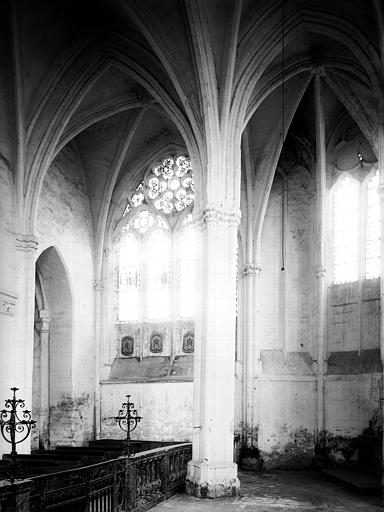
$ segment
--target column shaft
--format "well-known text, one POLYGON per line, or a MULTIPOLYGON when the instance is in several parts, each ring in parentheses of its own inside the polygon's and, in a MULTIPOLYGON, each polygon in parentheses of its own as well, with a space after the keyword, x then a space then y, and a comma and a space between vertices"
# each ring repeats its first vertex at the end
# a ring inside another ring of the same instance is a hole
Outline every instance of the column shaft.
POLYGON ((257 429, 258 419, 257 388, 258 384, 256 381, 259 376, 260 349, 255 337, 255 329, 256 309, 255 296, 256 280, 260 273, 260 267, 255 263, 251 262, 243 267, 242 272, 244 281, 246 302, 245 306, 246 314, 245 346, 244 355, 244 383, 245 405, 244 415, 245 443, 248 448, 257 447, 257 429))
MULTIPOLYGON (((384 122, 379 122, 378 139, 378 150, 379 148, 378 157, 379 179, 379 188, 381 208, 381 262, 380 285, 380 355, 383 368, 384 366, 384 122)), ((384 440, 383 438, 382 451, 383 468, 382 475, 382 488, 384 488, 384 440)), ((384 420, 384 404, 380 404, 382 405, 383 422, 384 420)), ((384 389, 384 374, 383 372, 382 380, 384 389)))
POLYGON ((326 322, 326 291, 325 268, 325 236, 326 214, 326 159, 325 126, 320 75, 315 75, 315 100, 316 122, 316 157, 317 167, 316 171, 317 195, 316 209, 317 209, 315 234, 316 238, 316 307, 317 311, 316 340, 316 347, 315 351, 317 362, 317 426, 318 436, 322 435, 325 427, 324 410, 324 381, 326 350, 325 342, 326 322))
POLYGON ((49 419, 50 397, 50 357, 49 336, 50 320, 49 311, 44 309, 39 311, 39 320, 36 325, 40 335, 40 394, 39 417, 35 418, 38 422, 37 427, 39 431, 39 447, 41 446, 45 449, 49 449, 50 445, 49 438, 49 419))
POLYGON ((236 258, 238 214, 214 209, 204 210, 201 221, 199 261, 197 271, 198 299, 196 321, 196 344, 194 378, 194 415, 193 460, 189 463, 187 479, 187 493, 210 498, 235 495, 238 487, 237 466, 233 461, 234 405, 236 298, 236 258))

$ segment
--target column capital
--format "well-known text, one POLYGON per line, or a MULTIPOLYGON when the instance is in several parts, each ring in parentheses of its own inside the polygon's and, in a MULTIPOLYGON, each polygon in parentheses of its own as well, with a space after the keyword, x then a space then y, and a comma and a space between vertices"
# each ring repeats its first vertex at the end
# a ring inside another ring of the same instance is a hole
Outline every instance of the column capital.
POLYGON ((26 251, 36 251, 38 248, 38 240, 34 235, 20 234, 16 234, 15 237, 15 242, 16 248, 17 250, 26 251))
POLYGON ((207 208, 203 209, 196 222, 202 226, 210 224, 226 224, 229 226, 234 226, 236 227, 240 224, 241 214, 240 210, 227 210, 220 207, 208 206, 207 208))
POLYGON ((253 262, 251 262, 246 264, 241 268, 241 273, 243 278, 250 276, 250 277, 255 276, 259 276, 261 272, 262 268, 261 270, 261 266, 253 262))

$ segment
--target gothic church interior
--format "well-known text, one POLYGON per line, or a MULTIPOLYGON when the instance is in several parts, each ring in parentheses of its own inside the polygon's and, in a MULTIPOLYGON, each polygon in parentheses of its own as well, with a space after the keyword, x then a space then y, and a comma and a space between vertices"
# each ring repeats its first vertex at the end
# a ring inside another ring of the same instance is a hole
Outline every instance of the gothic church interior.
MULTIPOLYGON (((383 368, 384 349, 381 240, 383 230, 384 132, 384 8, 380 0, 162 0, 122 0, 72 1, 23 0, 2 2, 0 24, 0 401, 8 398, 10 388, 17 385, 38 424, 30 440, 21 446, 20 451, 66 444, 80 447, 92 439, 119 437, 119 430, 113 417, 128 392, 144 417, 135 434, 143 440, 192 442, 192 459, 188 466, 187 489, 198 496, 227 496, 238 492, 237 463, 251 470, 308 468, 320 459, 346 466, 358 457, 359 438, 366 432, 366 451, 379 474, 382 466, 383 368)), ((1 454, 9 449, 1 440, 1 454)))

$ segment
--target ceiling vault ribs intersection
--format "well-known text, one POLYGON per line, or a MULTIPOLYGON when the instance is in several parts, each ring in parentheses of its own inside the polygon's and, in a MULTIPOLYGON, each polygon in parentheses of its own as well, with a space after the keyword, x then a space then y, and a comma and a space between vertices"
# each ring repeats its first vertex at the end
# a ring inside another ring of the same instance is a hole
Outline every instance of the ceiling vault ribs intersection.
MULTIPOLYGON (((120 187, 133 187, 145 170, 144 165, 160 148, 177 147, 189 154, 194 164, 198 204, 207 189, 213 194, 216 183, 208 171, 213 161, 220 168, 233 168, 232 175, 226 176, 222 186, 226 196, 233 197, 243 132, 243 188, 246 181, 248 202, 245 209, 256 240, 259 236, 266 202, 249 195, 267 198, 284 142, 291 131, 290 143, 305 140, 310 148, 312 133, 300 134, 300 116, 306 127, 311 126, 300 106, 311 95, 311 77, 320 69, 328 103, 325 108, 330 133, 341 119, 352 119, 377 155, 377 133, 383 102, 383 15, 381 2, 374 0, 365 8, 362 3, 285 0, 282 20, 282 1, 229 0, 225 2, 196 0, 157 2, 149 0, 85 2, 83 10, 70 1, 61 11, 42 0, 36 3, 36 12, 29 12, 29 26, 21 7, 11 5, 13 62, 18 111, 14 112, 19 139, 16 174, 23 210, 20 222, 25 232, 33 232, 39 196, 44 178, 52 162, 69 145, 75 146, 82 164, 94 223, 99 256, 107 232, 116 221, 116 209, 128 192, 120 187), (41 64, 28 68, 29 46, 40 52, 41 64), (40 34, 37 21, 43 12, 54 29, 40 34), (282 88, 286 99, 285 131, 282 135, 281 104, 282 88), (97 141, 98 162, 91 159, 97 141), (73 26, 65 22, 77 18, 73 26)), ((336 130, 328 140, 336 142, 336 130)))

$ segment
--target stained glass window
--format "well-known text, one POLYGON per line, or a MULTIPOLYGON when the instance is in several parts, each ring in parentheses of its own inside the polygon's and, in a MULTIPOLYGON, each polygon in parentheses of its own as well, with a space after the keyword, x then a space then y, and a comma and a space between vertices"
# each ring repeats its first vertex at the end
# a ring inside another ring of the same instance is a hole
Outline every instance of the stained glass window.
POLYGON ((145 178, 139 185, 131 196, 124 214, 128 213, 130 208, 134 208, 140 206, 145 202, 154 206, 156 210, 168 215, 182 211, 193 204, 194 200, 194 183, 191 162, 189 158, 183 155, 177 156, 169 156, 152 166, 145 178))
POLYGON ((346 175, 344 175, 335 186, 333 197, 333 275, 335 284, 346 282, 356 281, 358 277, 359 233, 359 182, 346 175))
POLYGON ((153 320, 168 320, 170 317, 170 263, 171 249, 170 238, 163 230, 155 230, 147 240, 148 247, 147 254, 147 311, 148 319, 153 320))
POLYGON ((360 278, 371 279, 379 277, 381 261, 381 219, 380 200, 378 192, 379 176, 378 170, 374 175, 370 175, 361 182, 346 174, 339 179, 332 191, 333 207, 333 238, 332 242, 333 252, 333 280, 334 284, 356 281, 360 278))
POLYGON ((194 183, 190 159, 185 155, 166 157, 149 168, 145 176, 129 197, 123 214, 124 224, 118 236, 119 246, 117 271, 118 279, 118 322, 168 321, 174 318, 186 318, 190 320, 194 316, 195 296, 195 275, 196 243, 191 214, 194 201, 194 183))
POLYGON ((127 235, 122 239, 119 250, 118 283, 118 319, 121 321, 136 321, 140 318, 139 303, 139 281, 140 259, 140 254, 139 249, 140 245, 138 239, 132 235, 127 235))
POLYGON ((381 238, 381 221, 380 200, 378 191, 379 179, 378 170, 375 175, 368 180, 367 187, 367 222, 366 245, 366 278, 369 279, 379 277, 380 273, 381 238))
POLYGON ((195 312, 195 278, 196 256, 196 238, 195 231, 189 229, 185 229, 180 237, 178 246, 179 250, 179 305, 180 303, 179 311, 180 317, 183 318, 193 317, 195 312))

